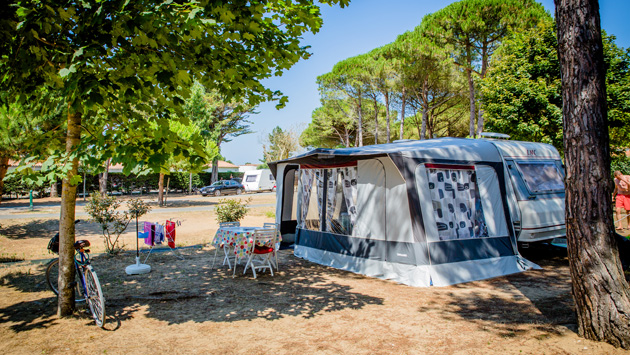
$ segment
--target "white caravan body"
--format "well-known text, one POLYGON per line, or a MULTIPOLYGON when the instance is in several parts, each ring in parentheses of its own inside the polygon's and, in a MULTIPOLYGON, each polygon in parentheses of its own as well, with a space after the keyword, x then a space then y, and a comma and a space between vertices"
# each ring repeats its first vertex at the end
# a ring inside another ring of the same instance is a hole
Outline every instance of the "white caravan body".
POLYGON ((241 182, 247 192, 273 191, 276 183, 270 169, 259 169, 257 170, 246 171, 243 177, 241 182))
POLYGON ((504 161, 505 170, 511 184, 507 187, 508 202, 513 223, 518 242, 525 243, 549 240, 566 236, 565 213, 565 201, 564 168, 558 151, 552 146, 547 144, 504 140, 488 140, 497 147, 504 161))

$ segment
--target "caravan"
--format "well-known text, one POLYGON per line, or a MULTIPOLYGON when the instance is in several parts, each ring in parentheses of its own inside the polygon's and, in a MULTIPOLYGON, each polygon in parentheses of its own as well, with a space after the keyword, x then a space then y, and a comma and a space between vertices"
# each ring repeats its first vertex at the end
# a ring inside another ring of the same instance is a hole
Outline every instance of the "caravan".
POLYGON ((564 166, 558 152, 552 145, 538 143, 498 140, 490 141, 497 147, 503 159, 506 171, 511 183, 507 190, 513 190, 508 193, 511 215, 519 244, 544 241, 566 237, 565 214, 565 203, 564 166))
POLYGON ((476 139, 441 138, 421 141, 410 141, 345 149, 317 149, 298 156, 270 164, 278 183, 276 220, 285 240, 295 239, 295 255, 317 263, 415 286, 441 286, 494 277, 523 271, 536 266, 520 256, 517 247, 517 238, 536 239, 543 233, 548 237, 563 233, 564 215, 536 217, 537 209, 563 205, 564 193, 560 188, 564 176, 557 151, 546 144, 476 139), (523 189, 533 193, 536 198, 530 198, 523 189), (544 180, 538 176, 542 171, 544 180))
POLYGON ((247 193, 248 192, 275 191, 276 187, 276 182, 274 177, 269 169, 259 169, 257 170, 246 171, 242 179, 242 183, 247 193))

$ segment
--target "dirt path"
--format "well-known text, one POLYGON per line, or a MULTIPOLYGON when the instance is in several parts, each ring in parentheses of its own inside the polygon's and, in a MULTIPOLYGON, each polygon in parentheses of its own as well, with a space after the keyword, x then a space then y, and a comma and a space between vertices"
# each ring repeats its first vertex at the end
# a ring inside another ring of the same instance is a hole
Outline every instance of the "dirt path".
MULTIPOLYGON (((82 305, 74 318, 60 319, 55 316, 56 299, 44 282, 44 263, 0 264, 0 354, 93 354, 97 353, 124 354, 168 353, 173 354, 270 354, 565 354, 618 354, 627 353, 606 344, 590 342, 577 336, 566 254, 559 250, 546 251, 534 250, 524 255, 545 269, 495 279, 441 288, 414 288, 316 265, 293 257, 291 249, 280 252, 280 270, 273 277, 265 272, 255 280, 250 273, 242 276, 243 262, 238 266, 236 278, 219 260, 213 269, 214 248, 182 248, 185 259, 181 261, 168 252, 152 254, 147 262, 153 269, 149 275, 127 276, 123 269, 134 261, 132 254, 96 257, 93 262, 104 288, 108 318, 105 330, 96 328, 82 305)), ((51 233, 56 229, 54 220, 15 219, 1 221, 0 253, 23 253, 25 259, 39 259, 51 233)), ((172 217, 153 210, 149 219, 179 218, 184 221, 178 232, 179 245, 199 244, 210 240, 216 229, 213 212, 191 211, 172 217)), ((253 208, 243 224, 258 225, 271 220, 272 207, 253 208)), ((78 225, 80 234, 98 238, 97 226, 87 223, 78 225)), ((132 234, 124 239, 127 244, 135 242, 132 234)))

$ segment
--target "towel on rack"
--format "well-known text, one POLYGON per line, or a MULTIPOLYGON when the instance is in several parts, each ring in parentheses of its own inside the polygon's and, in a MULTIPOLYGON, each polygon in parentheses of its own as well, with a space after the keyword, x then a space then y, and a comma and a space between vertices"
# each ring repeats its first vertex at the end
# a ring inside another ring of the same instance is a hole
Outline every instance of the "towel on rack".
POLYGON ((153 228, 153 223, 149 222, 144 222, 144 233, 148 233, 147 234, 144 240, 146 245, 153 246, 153 232, 154 226, 153 228))
POLYGON ((163 243, 165 239, 164 234, 164 226, 158 223, 155 223, 155 235, 154 242, 157 244, 161 244, 163 243))
POLYGON ((171 248, 175 248, 175 239, 176 233, 175 229, 176 227, 176 223, 168 220, 166 222, 166 235, 168 242, 168 246, 171 248))

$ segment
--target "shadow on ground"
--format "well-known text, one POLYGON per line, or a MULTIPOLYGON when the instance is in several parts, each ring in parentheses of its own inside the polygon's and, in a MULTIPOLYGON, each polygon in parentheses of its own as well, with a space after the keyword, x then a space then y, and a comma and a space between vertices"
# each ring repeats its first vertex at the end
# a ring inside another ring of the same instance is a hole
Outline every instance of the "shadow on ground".
MULTIPOLYGON (((180 324, 188 322, 226 322, 261 319, 273 320, 289 317, 312 318, 325 313, 348 309, 361 309, 371 305, 383 305, 385 299, 354 291, 342 281, 364 277, 355 274, 318 265, 293 257, 291 249, 280 252, 280 270, 273 277, 265 271, 255 280, 250 272, 243 276, 243 261, 237 269, 236 277, 232 278, 232 270, 220 265, 223 258, 218 257, 213 269, 212 264, 214 252, 206 249, 182 249, 185 260, 180 260, 170 253, 152 254, 146 263, 152 266, 151 274, 127 276, 124 268, 134 262, 134 255, 125 254, 114 257, 103 256, 94 258, 92 263, 99 276, 106 297, 107 329, 115 330, 121 327, 121 322, 139 314, 171 324, 180 324)), ((533 329, 541 332, 533 336, 544 336, 575 328, 574 306, 570 292, 570 280, 566 253, 555 251, 525 255, 544 268, 505 277, 442 288, 418 289, 418 312, 429 312, 436 315, 436 321, 465 320, 485 331, 490 331, 505 337, 516 337, 533 329)), ((0 288, 14 289, 26 294, 10 306, 0 310, 0 321, 13 323, 12 327, 17 330, 46 326, 52 322, 56 304, 44 281, 45 264, 25 273, 5 273, 0 279, 0 288)))
MULTIPOLYGON (((0 230, 0 234, 9 239, 25 239, 30 238, 50 240, 58 231, 59 227, 59 219, 25 219, 25 220, 11 225, 3 224, 0 230)), ((100 233, 100 227, 95 223, 90 223, 84 218, 81 222, 75 225, 75 234, 79 240, 81 235, 100 233)))
POLYGON ((200 322, 228 322, 263 318, 269 320, 290 317, 311 318, 322 312, 330 312, 345 309, 360 309, 367 305, 382 304, 383 300, 351 291, 349 287, 332 281, 329 276, 339 271, 305 262, 292 257, 284 257, 280 269, 273 277, 268 273, 261 274, 254 280, 250 270, 247 275, 243 275, 243 261, 237 268, 236 277, 232 278, 232 270, 219 265, 211 269, 211 258, 205 250, 205 256, 189 262, 193 265, 182 269, 174 258, 166 254, 149 262, 153 268, 151 274, 136 276, 124 276, 108 275, 108 284, 104 286, 112 291, 108 300, 108 308, 120 312, 131 307, 146 306, 146 313, 148 317, 166 321, 170 324, 184 323, 189 321, 200 322), (184 284, 180 283, 183 278, 188 281, 184 284))
POLYGON ((485 331, 490 331, 505 337, 517 337, 533 329, 540 331, 543 336, 560 333, 567 328, 576 332, 577 324, 574 304, 571 293, 571 283, 566 250, 552 247, 528 251, 523 254, 527 259, 540 265, 544 270, 534 270, 499 278, 451 286, 443 295, 449 300, 442 303, 441 308, 437 310, 430 304, 420 307, 419 312, 433 311, 438 313, 442 319, 455 321, 462 317, 485 331))

